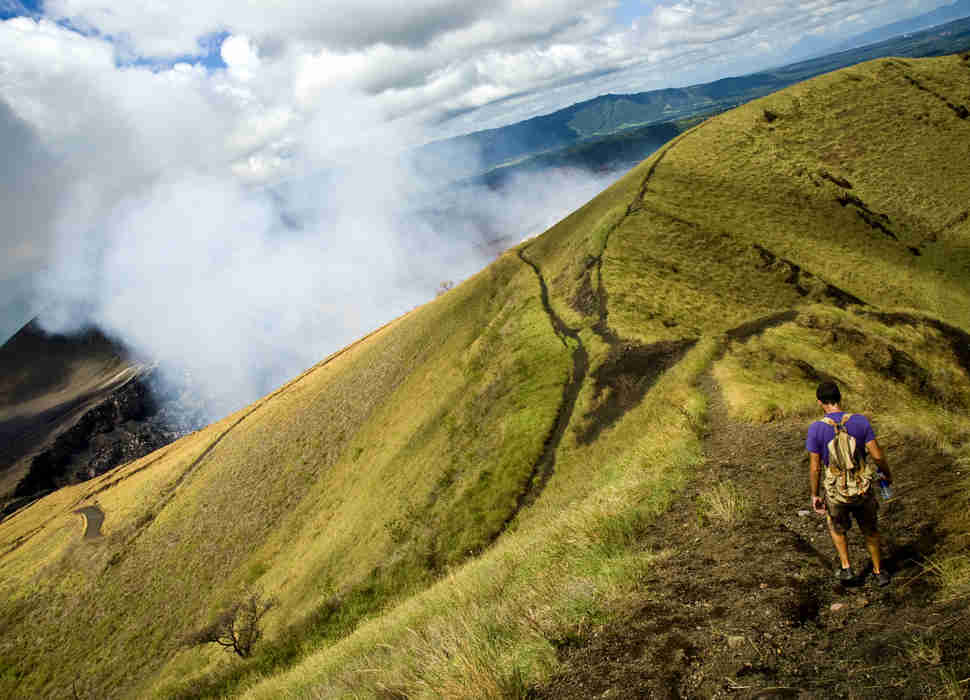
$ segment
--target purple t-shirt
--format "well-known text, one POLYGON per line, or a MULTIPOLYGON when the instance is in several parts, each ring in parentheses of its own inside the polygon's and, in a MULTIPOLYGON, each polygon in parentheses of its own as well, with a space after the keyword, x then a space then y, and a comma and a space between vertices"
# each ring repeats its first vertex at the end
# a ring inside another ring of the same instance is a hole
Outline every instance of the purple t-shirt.
MULTIPOLYGON (((814 421, 809 428, 806 440, 806 449, 810 452, 820 454, 822 465, 828 465, 829 459, 827 445, 835 437, 835 429, 822 421, 814 421)), ((852 414, 846 425, 847 432, 856 439, 856 456, 860 461, 865 459, 866 454, 865 445, 876 437, 873 429, 868 419, 863 414, 852 414)), ((827 417, 839 424, 845 412, 840 411, 826 414, 827 417)))

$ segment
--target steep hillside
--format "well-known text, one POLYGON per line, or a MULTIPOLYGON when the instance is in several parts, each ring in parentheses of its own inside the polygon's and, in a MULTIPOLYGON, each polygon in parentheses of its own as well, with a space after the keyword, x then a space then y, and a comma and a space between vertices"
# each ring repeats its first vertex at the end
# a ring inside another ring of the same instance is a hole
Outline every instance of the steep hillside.
MULTIPOLYGON (((970 119, 970 55, 921 60, 880 60, 812 80, 709 120, 679 136, 609 189, 542 235, 507 252, 480 274, 324 361, 248 408, 132 464, 48 496, 0 524, 0 694, 12 697, 587 697, 698 696, 809 688, 792 645, 844 648, 858 629, 834 623, 821 607, 830 602, 827 545, 816 530, 759 538, 808 500, 798 441, 815 410, 813 390, 820 376, 840 379, 852 410, 872 413, 902 482, 923 479, 915 463, 932 463, 933 488, 900 497, 900 529, 887 544, 901 592, 907 575, 922 582, 919 596, 879 597, 866 610, 890 609, 908 624, 919 609, 966 619, 968 552, 965 466, 970 458, 970 119), (253 655, 244 660, 188 641, 224 607, 253 593, 275 600, 253 655), (739 526, 717 520, 715 487, 734 490, 739 526), (758 656, 718 656, 730 636, 750 640, 758 656), (760 581, 744 569, 761 562, 793 574, 760 581), (684 605, 723 610, 693 622, 684 605), (714 577, 696 577, 720 558, 732 562, 714 577), (933 547, 918 545, 919 530, 932 528, 933 547)), ((957 688, 969 673, 965 642, 924 633, 916 640, 940 654, 914 694, 957 688)), ((907 628, 880 630, 892 666, 921 654, 907 628)), ((852 676, 843 674, 831 695, 852 691, 852 676)))

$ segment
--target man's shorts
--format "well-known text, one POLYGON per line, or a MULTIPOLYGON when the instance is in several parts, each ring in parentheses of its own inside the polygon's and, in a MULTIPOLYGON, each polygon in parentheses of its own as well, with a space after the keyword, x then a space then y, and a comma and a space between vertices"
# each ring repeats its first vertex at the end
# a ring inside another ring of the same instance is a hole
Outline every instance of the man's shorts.
POLYGON ((853 516, 858 524, 861 531, 868 536, 878 533, 877 517, 878 503, 871 489, 862 500, 853 504, 847 504, 827 502, 828 517, 835 533, 844 534, 851 529, 853 516))

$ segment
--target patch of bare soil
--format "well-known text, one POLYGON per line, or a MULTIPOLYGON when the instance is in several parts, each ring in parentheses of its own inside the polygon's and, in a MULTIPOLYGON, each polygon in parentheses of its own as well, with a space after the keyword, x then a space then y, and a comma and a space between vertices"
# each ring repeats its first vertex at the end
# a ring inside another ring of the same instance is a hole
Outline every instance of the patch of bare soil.
POLYGON ((564 642, 560 652, 563 671, 532 692, 532 697, 562 700, 588 698, 925 698, 937 694, 948 678, 954 684, 970 676, 970 622, 965 601, 936 603, 936 586, 920 565, 947 537, 941 526, 943 504, 957 486, 950 459, 922 445, 884 445, 896 478, 897 497, 880 508, 885 565, 895 578, 887 588, 876 587, 861 536, 855 527, 848 538, 854 568, 864 574, 857 586, 843 586, 833 579, 837 559, 822 518, 809 511, 808 462, 804 449, 805 421, 780 421, 758 426, 732 422, 713 380, 707 380, 713 403, 705 437, 707 461, 667 514, 648 527, 642 541, 646 550, 670 553, 653 567, 636 599, 627 601, 616 622, 595 628, 580 638, 564 642), (712 517, 699 495, 720 481, 731 481, 746 492, 755 508, 740 525, 727 526, 712 517))

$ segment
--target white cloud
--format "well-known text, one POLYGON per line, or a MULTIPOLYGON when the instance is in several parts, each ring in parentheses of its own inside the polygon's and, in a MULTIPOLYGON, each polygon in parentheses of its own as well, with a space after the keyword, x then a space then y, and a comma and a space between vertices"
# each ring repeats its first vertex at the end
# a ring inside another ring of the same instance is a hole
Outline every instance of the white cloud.
POLYGON ((258 50, 246 36, 228 36, 222 43, 220 49, 220 55, 230 71, 239 79, 245 81, 251 78, 253 74, 259 67, 261 62, 259 56, 258 50))
MULTIPOLYGON (((459 227, 420 214, 414 200, 424 186, 396 155, 403 145, 426 139, 419 126, 407 120, 386 123, 387 106, 334 76, 328 55, 286 46, 269 58, 249 37, 234 34, 221 43, 226 70, 213 71, 184 62, 162 69, 115 64, 113 44, 101 38, 86 37, 51 22, 20 18, 0 25, 0 143, 9 145, 0 178, 0 197, 12 198, 19 225, 4 233, 3 289, 24 283, 13 266, 28 259, 46 270, 36 278, 48 326, 62 331, 91 321, 170 368, 189 369, 208 393, 221 395, 223 411, 255 398, 334 349, 430 297, 440 280, 464 278, 490 258, 485 242, 497 236, 523 234, 524 218, 507 218, 511 203, 477 195, 461 206, 477 206, 475 218, 459 227), (266 189, 260 184, 324 167, 324 173, 266 189)), ((606 183, 574 178, 548 188, 541 199, 528 188, 544 220, 564 215, 606 183)))
POLYGON ((572 210, 606 183, 572 174, 520 183, 506 194, 475 192, 453 205, 469 215, 447 224, 416 214, 413 199, 427 185, 392 157, 403 147, 454 131, 480 129, 539 114, 603 92, 629 92, 719 75, 718 71, 779 55, 805 31, 835 27, 848 16, 893 19, 888 0, 664 1, 630 28, 611 23, 615 0, 494 0, 471 2, 369 0, 277 3, 264 0, 108 4, 105 0, 48 0, 44 12, 93 31, 87 36, 45 19, 18 18, 0 23, 0 208, 12 212, 15 225, 5 227, 0 282, 10 299, 45 265, 44 299, 62 298, 62 325, 92 318, 151 355, 194 369, 217 385, 239 387, 235 402, 249 399, 338 346, 426 298, 440 280, 467 276, 486 260, 474 248, 495 235, 524 235, 572 210), (170 66, 119 63, 118 58, 198 55, 201 40, 226 32, 218 51, 227 68, 214 71, 190 60, 170 66), (261 185, 310 172, 318 173, 264 190, 261 185), (466 111, 448 125, 427 127, 446 115, 466 111))
MULTIPOLYGON (((170 0, 164 3, 119 3, 102 0, 48 0, 45 12, 97 30, 123 45, 122 53, 160 58, 200 54, 202 41, 216 33, 229 32, 220 52, 235 82, 262 82, 265 108, 278 109, 271 101, 296 102, 299 109, 313 111, 324 91, 361 92, 374 97, 375 109, 390 117, 410 116, 429 120, 522 93, 543 93, 564 84, 577 84, 623 68, 630 85, 710 74, 709 65, 747 67, 755 61, 777 59, 806 31, 852 31, 848 17, 887 22, 896 14, 931 9, 943 0, 912 0, 903 6, 890 0, 663 0, 651 4, 632 28, 612 22, 619 0, 417 0, 402 4, 388 0, 296 0, 285 3, 267 0, 170 0)), ((548 109, 564 106, 560 100, 546 99, 548 109)), ((578 100, 590 91, 575 91, 578 100)))

